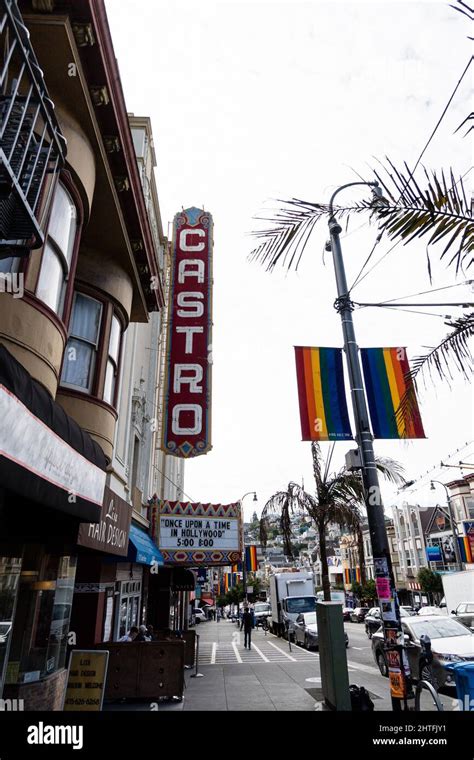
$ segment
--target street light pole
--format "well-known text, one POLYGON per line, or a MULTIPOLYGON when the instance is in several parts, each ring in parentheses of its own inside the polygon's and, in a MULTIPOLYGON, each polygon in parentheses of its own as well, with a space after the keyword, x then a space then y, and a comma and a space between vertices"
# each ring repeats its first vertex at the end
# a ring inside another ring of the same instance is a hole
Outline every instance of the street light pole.
POLYGON ((447 486, 443 483, 436 480, 431 480, 431 490, 435 490, 434 485, 435 483, 444 487, 446 494, 448 509, 449 514, 450 518, 451 527, 453 538, 455 555, 456 559, 456 563, 462 571, 462 560, 460 554, 458 541, 457 534, 457 530, 455 522, 453 517, 452 504, 449 492, 447 486))
POLYGON ((373 446, 373 437, 370 430, 367 406, 363 387, 362 374, 352 315, 353 307, 348 290, 339 234, 343 231, 334 215, 333 204, 336 195, 344 189, 352 186, 361 185, 372 187, 375 196, 380 197, 381 193, 377 182, 353 182, 339 187, 332 195, 329 205, 329 220, 330 244, 326 249, 332 251, 338 295, 334 305, 340 315, 350 382, 351 398, 356 432, 355 439, 359 448, 368 522, 371 541, 377 591, 383 624, 385 650, 390 667, 390 682, 393 710, 401 711, 403 699, 406 710, 407 680, 409 673, 408 663, 403 646, 404 642, 387 533, 385 528, 384 513, 373 446))
POLYGON ((258 501, 257 497, 256 492, 248 492, 240 499, 242 522, 242 572, 243 576, 244 598, 245 602, 248 602, 247 588, 246 563, 245 538, 244 525, 244 520, 243 501, 246 496, 253 494, 253 501, 258 501))

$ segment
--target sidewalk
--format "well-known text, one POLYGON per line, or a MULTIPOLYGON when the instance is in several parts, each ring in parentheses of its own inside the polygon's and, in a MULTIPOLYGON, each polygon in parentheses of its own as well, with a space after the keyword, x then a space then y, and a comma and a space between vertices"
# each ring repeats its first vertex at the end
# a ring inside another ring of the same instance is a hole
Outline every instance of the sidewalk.
MULTIPOLYGON (((146 710, 157 709, 161 711, 323 711, 327 709, 323 702, 321 687, 319 655, 292 645, 291 651, 287 642, 258 630, 253 632, 251 651, 244 649, 242 636, 234 623, 225 620, 218 622, 210 621, 197 626, 200 649, 199 672, 204 677, 194 678, 195 668, 185 671, 185 687, 183 702, 161 702, 154 708, 148 703, 125 703, 103 706, 107 710, 146 710)), ((349 673, 349 683, 365 686, 371 694, 376 710, 391 710, 388 680, 382 678, 375 667, 369 667, 351 661, 348 649, 349 673)))

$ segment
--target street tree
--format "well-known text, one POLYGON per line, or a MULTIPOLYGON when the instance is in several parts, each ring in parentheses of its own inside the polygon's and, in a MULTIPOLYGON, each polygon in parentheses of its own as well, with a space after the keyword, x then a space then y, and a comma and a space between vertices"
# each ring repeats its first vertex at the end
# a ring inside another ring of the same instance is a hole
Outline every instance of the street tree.
MULTIPOLYGON (((324 601, 330 601, 330 588, 326 536, 327 527, 331 524, 337 524, 356 531, 363 518, 361 508, 365 504, 364 489, 360 474, 343 468, 337 473, 330 473, 334 445, 332 445, 325 460, 322 457, 320 445, 316 442, 312 442, 311 449, 316 490, 314 495, 306 491, 295 482, 290 482, 286 490, 277 492, 268 500, 263 509, 260 524, 260 538, 262 545, 266 546, 268 523, 271 516, 279 514, 280 530, 283 539, 284 551, 287 556, 293 557, 293 529, 291 519, 294 514, 309 516, 318 533, 324 601)), ((404 484, 403 469, 399 463, 387 458, 377 458, 376 463, 377 469, 391 482, 399 485, 404 484)))

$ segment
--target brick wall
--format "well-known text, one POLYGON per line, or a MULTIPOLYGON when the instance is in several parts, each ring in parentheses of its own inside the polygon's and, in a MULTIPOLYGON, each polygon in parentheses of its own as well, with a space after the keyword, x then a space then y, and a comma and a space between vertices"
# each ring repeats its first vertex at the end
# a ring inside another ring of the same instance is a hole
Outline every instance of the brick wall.
POLYGON ((63 669, 41 681, 32 683, 4 686, 3 699, 24 699, 24 711, 58 711, 62 709, 63 699, 67 681, 67 670, 63 669))

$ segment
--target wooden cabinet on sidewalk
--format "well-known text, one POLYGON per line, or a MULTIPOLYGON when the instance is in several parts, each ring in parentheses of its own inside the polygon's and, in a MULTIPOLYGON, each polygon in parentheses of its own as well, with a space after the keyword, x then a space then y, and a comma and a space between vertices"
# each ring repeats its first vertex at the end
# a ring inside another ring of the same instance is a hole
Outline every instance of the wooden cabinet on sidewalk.
POLYGON ((139 642, 122 642, 103 644, 97 648, 109 650, 109 659, 107 679, 105 691, 105 700, 111 700, 126 698, 143 698, 157 699, 161 697, 169 698, 176 697, 182 698, 184 685, 185 643, 182 639, 173 641, 139 642))

